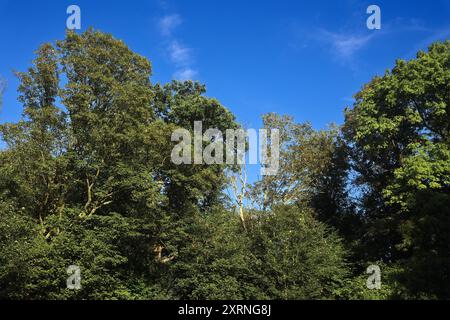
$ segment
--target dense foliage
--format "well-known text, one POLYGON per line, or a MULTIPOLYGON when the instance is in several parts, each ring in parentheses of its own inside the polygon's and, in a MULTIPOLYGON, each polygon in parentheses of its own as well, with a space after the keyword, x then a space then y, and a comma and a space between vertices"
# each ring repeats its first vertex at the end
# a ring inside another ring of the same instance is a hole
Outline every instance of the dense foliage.
POLYGON ((291 117, 268 114, 263 117, 264 127, 281 130, 280 167, 277 175, 264 177, 251 186, 230 177, 246 174, 244 167, 221 164, 174 164, 171 160, 173 130, 182 128, 192 132, 194 121, 203 120, 203 128, 231 129, 240 127, 232 113, 215 99, 207 98, 205 86, 191 81, 154 84, 150 81, 152 66, 147 59, 133 52, 121 41, 100 32, 89 30, 81 34, 69 32, 64 40, 41 46, 31 68, 16 75, 20 78, 19 99, 23 106, 23 117, 19 122, 0 125, 0 130, 5 147, 0 151, 0 298, 7 299, 335 299, 450 298, 450 112, 450 42, 432 44, 428 53, 420 52, 414 61, 397 61, 395 68, 381 77, 376 77, 357 94, 354 108, 346 110, 345 125, 317 131, 309 124, 297 124, 291 117), (368 290, 366 268, 371 264, 380 265, 382 273, 382 290, 368 290), (66 288, 67 268, 73 265, 81 270, 81 288, 74 290, 66 288), (242 192, 230 198, 227 194, 233 188, 242 192))

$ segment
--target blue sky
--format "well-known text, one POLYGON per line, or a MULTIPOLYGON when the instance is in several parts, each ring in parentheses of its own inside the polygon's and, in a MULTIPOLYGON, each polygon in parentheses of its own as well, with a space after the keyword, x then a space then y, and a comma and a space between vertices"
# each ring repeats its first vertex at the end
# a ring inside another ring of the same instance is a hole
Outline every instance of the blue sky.
POLYGON ((260 116, 268 111, 293 115, 297 121, 311 121, 315 128, 323 128, 330 122, 342 123, 344 106, 351 105, 353 96, 365 82, 391 68, 397 58, 408 59, 413 58, 417 50, 426 48, 432 41, 450 39, 450 0, 421 1, 405 0, 374 1, 350 0, 283 1, 223 0, 142 0, 121 1, 91 0, 15 1, 0 0, 0 35, 3 47, 0 51, 0 75, 7 83, 0 115, 0 122, 18 120, 22 109, 17 99, 17 83, 12 70, 24 71, 29 65, 34 56, 33 52, 42 42, 53 41, 64 37, 67 15, 66 10, 69 5, 76 3, 81 9, 83 31, 90 26, 113 35, 125 41, 131 49, 149 58, 153 65, 153 82, 166 82, 174 78, 193 78, 206 83, 209 96, 215 97, 231 110, 246 127, 257 128, 261 125, 260 116), (382 30, 367 30, 367 6, 375 4, 381 8, 382 30))

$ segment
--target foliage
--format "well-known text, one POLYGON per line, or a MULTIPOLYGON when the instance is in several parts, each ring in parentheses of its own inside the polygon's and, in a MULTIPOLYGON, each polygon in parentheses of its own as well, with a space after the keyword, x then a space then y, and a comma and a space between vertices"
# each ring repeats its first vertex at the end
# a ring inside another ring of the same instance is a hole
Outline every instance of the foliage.
POLYGON ((63 41, 41 45, 29 70, 19 73, 19 100, 23 106, 23 117, 16 123, 1 123, 0 131, 5 148, 0 151, 0 299, 415 299, 448 299, 450 295, 450 215, 450 155, 449 142, 450 68, 450 42, 437 43, 411 61, 397 61, 395 68, 381 77, 376 77, 357 94, 353 109, 347 109, 344 127, 333 126, 317 131, 309 123, 297 124, 291 117, 268 114, 263 116, 265 129, 279 129, 281 134, 280 167, 277 175, 264 177, 240 195, 238 213, 225 200, 225 190, 230 187, 227 171, 242 172, 243 168, 222 164, 175 164, 171 162, 172 131, 183 128, 192 134, 194 121, 203 121, 203 128, 240 129, 233 114, 216 99, 207 97, 205 85, 191 81, 154 84, 150 81, 152 66, 146 58, 133 52, 122 42, 109 35, 91 29, 81 34, 69 31, 63 41), (374 291, 366 288, 366 267, 374 262, 382 269, 382 290, 374 291), (67 289, 67 267, 77 265, 81 271, 81 289, 67 289))
POLYGON ((356 184, 363 187, 361 212, 366 218, 363 247, 372 257, 388 262, 401 262, 409 272, 404 283, 411 291, 411 296, 441 298, 449 298, 450 282, 448 277, 449 251, 450 165, 449 151, 450 135, 449 109, 450 103, 450 41, 431 45, 428 52, 419 52, 416 59, 407 62, 398 60, 394 69, 381 77, 376 77, 357 94, 357 101, 353 109, 347 111, 344 130, 351 152, 352 165, 357 174, 356 184))

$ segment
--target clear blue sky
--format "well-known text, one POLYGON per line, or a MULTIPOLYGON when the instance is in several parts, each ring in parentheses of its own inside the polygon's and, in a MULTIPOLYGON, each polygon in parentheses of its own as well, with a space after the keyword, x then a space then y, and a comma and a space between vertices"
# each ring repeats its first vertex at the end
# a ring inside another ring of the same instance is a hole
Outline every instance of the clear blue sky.
POLYGON ((231 110, 246 127, 259 128, 261 114, 272 111, 293 115, 297 121, 311 121, 316 128, 322 128, 331 122, 343 123, 343 108, 351 103, 352 97, 364 83, 393 66, 396 58, 411 59, 417 50, 426 48, 431 41, 450 39, 450 0, 412 1, 388 0, 378 1, 346 0, 285 1, 251 0, 138 0, 122 1, 90 0, 16 1, 0 0, 0 36, 2 43, 0 54, 0 74, 7 82, 0 118, 0 122, 18 120, 22 108, 16 99, 18 83, 11 70, 25 71, 33 58, 33 51, 43 42, 64 38, 67 15, 66 10, 69 5, 76 4, 81 8, 83 30, 91 26, 123 40, 135 51, 149 58, 153 65, 153 82, 166 82, 174 78, 193 78, 206 83, 209 96, 215 97, 231 110), (366 26, 366 8, 371 4, 379 5, 382 15, 382 29, 370 31, 366 26))

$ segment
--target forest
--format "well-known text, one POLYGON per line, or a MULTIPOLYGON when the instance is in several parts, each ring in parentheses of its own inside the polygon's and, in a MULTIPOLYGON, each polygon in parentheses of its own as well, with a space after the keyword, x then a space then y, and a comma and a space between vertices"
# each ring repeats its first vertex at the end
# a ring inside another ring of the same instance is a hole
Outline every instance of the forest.
POLYGON ((224 132, 242 127, 233 113, 216 99, 207 96, 206 85, 193 81, 175 81, 165 84, 153 83, 151 62, 111 35, 90 29, 82 33, 67 32, 65 39, 40 46, 29 69, 16 74, 20 81, 19 100, 23 108, 21 121, 0 124, 2 146, 0 153, 0 299, 39 300, 151 300, 155 299, 256 300, 450 299, 450 41, 433 43, 411 60, 396 60, 394 68, 362 85, 353 105, 344 109, 345 121, 317 131, 311 123, 298 123, 289 115, 271 113, 262 115, 263 128, 280 130, 279 169, 276 175, 267 175, 255 182, 247 183, 246 167, 238 164, 174 164, 171 159, 173 131, 180 128, 192 131, 194 121, 202 121, 204 128, 216 128, 224 132), (381 286, 376 289, 367 287, 367 267, 377 265, 381 273, 381 286), (81 279, 78 288, 68 288, 69 266, 78 268, 81 279))

